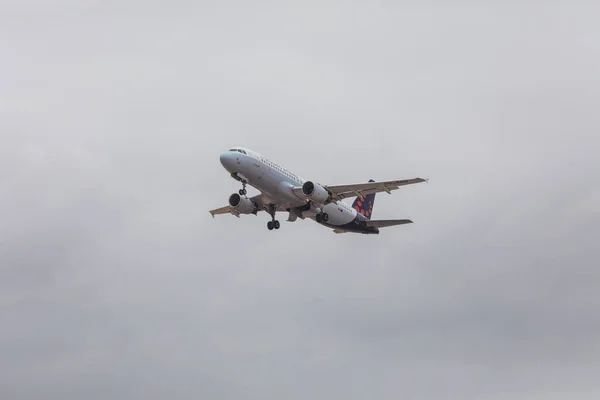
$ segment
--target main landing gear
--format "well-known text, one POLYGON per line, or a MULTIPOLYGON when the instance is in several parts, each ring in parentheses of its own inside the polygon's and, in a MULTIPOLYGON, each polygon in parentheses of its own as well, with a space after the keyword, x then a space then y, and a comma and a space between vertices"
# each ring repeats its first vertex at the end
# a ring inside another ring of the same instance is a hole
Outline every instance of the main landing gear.
POLYGON ((269 205, 269 214, 271 215, 272 219, 272 220, 267 223, 267 227, 270 231, 274 229, 277 230, 280 228, 280 222, 276 220, 275 221, 276 207, 275 205, 269 205))
POLYGON ((327 213, 323 212, 324 213, 318 213, 316 216, 316 222, 320 223, 325 222, 326 222, 329 220, 329 216, 327 213))
POLYGON ((274 221, 268 221, 267 226, 268 229, 271 230, 276 229, 276 230, 280 228, 280 222, 276 220, 272 220, 274 221))

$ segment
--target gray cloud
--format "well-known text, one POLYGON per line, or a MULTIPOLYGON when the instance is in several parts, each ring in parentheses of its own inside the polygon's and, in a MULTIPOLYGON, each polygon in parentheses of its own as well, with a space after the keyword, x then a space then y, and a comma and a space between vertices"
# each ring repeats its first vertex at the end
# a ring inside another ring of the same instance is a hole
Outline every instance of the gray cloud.
POLYGON ((598 398, 600 353, 598 249, 600 210, 597 104, 600 100, 598 6, 589 2, 526 2, 519 5, 425 2, 371 5, 323 3, 285 5, 202 2, 63 2, 9 1, 0 6, 0 139, 0 397, 10 399, 61 398, 384 398, 465 399, 598 398), (218 163, 218 153, 234 145, 246 145, 305 177, 329 183, 422 176, 432 181, 377 198, 376 217, 410 217, 416 224, 387 230, 377 237, 337 235, 308 222, 287 223, 275 234, 264 229, 265 217, 211 219, 207 210, 222 205, 237 186, 218 163))

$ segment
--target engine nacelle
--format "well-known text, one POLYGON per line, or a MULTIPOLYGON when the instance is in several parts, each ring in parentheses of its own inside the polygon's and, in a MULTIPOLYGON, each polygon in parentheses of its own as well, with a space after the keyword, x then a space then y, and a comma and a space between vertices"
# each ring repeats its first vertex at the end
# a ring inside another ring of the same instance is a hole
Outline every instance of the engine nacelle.
POLYGON ((312 182, 308 181, 303 184, 302 188, 302 192, 304 196, 313 201, 317 203, 322 204, 326 202, 329 198, 329 194, 327 190, 320 185, 312 182))
POLYGON ((229 198, 229 205, 235 209, 235 210, 241 214, 251 214, 256 212, 257 207, 251 200, 246 197, 242 197, 237 193, 233 193, 229 198))

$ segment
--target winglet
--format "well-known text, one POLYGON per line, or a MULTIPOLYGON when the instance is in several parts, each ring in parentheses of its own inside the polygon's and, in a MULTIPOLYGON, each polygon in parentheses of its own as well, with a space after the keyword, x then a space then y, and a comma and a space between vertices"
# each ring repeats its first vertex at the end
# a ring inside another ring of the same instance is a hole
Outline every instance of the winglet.
POLYGON ((213 219, 215 218, 214 213, 211 211, 208 212, 211 214, 211 215, 213 219))

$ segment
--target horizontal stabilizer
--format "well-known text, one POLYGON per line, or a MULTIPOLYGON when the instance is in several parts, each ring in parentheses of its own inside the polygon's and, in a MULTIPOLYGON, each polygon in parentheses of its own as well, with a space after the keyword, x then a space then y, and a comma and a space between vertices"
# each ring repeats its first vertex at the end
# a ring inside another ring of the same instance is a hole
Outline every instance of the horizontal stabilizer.
POLYGON ((406 224, 413 223, 413 221, 406 219, 397 219, 395 220, 372 220, 366 221, 367 226, 377 228, 381 228, 393 226, 406 224))

